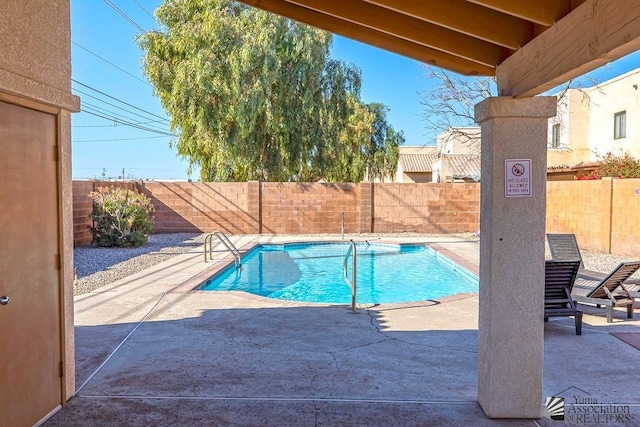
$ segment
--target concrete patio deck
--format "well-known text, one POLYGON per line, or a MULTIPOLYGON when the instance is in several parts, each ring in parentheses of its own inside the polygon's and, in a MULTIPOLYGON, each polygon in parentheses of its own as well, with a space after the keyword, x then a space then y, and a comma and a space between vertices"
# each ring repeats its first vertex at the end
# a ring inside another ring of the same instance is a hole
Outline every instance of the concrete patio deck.
MULTIPOLYGON (((476 401, 478 294, 462 294, 437 301, 361 307, 356 315, 348 307, 277 301, 237 292, 187 291, 203 271, 219 264, 225 253, 216 253, 216 262, 203 263, 201 247, 75 299, 77 396, 43 425, 50 426, 176 425, 309 426, 432 426, 463 425, 486 426, 549 426, 580 425, 599 414, 576 413, 576 409, 615 404, 609 424, 630 419, 625 425, 640 425, 640 382, 634 377, 640 351, 610 334, 614 332, 639 333, 640 315, 630 320, 618 309, 613 323, 607 325, 604 310, 585 306, 583 336, 575 336, 572 319, 553 319, 545 325, 544 397, 560 395, 566 398, 567 420, 488 420, 476 401)), ((471 270, 478 270, 478 244, 447 237, 383 238, 395 242, 426 242, 471 270)), ((231 236, 238 248, 261 242, 321 240, 296 236, 231 236)), ((321 239, 339 240, 341 236, 328 236, 321 239)))

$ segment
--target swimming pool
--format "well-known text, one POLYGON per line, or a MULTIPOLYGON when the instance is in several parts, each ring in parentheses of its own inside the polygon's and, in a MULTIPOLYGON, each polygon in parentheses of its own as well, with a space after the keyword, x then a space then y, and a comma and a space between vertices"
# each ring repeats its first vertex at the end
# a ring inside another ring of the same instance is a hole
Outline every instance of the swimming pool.
MULTIPOLYGON (((343 262, 350 245, 339 242, 335 243, 313 243, 274 245, 258 245, 243 257, 242 270, 237 270, 231 265, 202 284, 198 289, 215 291, 226 290, 237 290, 271 298, 297 301, 347 304, 351 302, 351 290, 344 280, 343 262)), ((371 304, 418 301, 439 298, 464 292, 478 292, 478 280, 476 276, 424 245, 398 245, 374 243, 357 243, 357 302, 371 304)), ((351 278, 351 259, 348 263, 349 278, 351 278)))

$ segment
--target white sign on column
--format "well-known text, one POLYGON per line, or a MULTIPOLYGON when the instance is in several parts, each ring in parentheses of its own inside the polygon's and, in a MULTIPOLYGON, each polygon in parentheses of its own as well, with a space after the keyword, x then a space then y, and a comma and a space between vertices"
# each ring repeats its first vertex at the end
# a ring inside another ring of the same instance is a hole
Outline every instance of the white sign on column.
POLYGON ((505 197, 531 197, 532 193, 531 188, 531 159, 507 159, 505 162, 505 197))

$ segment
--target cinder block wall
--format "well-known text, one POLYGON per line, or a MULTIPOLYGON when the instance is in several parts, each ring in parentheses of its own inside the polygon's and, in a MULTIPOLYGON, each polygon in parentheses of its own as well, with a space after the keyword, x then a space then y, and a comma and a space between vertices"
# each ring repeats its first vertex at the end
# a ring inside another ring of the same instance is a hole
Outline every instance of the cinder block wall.
POLYGON ((356 233, 361 232, 360 212, 359 201, 360 189, 358 184, 338 183, 278 183, 264 182, 262 186, 262 233, 271 234, 304 234, 327 233, 340 233, 342 229, 342 212, 344 212, 344 221, 345 233, 356 233))
POLYGON ((74 181, 72 190, 73 194, 73 234, 74 246, 80 246, 89 245, 92 241, 92 234, 89 228, 93 224, 90 216, 93 206, 92 200, 87 195, 94 190, 95 181, 74 181))
POLYGON ((201 232, 219 230, 229 234, 250 234, 259 232, 259 213, 256 206, 250 206, 250 202, 256 204, 258 182, 228 183, 184 183, 144 182, 137 185, 138 190, 149 197, 154 205, 155 211, 154 217, 156 225, 155 232, 160 233, 189 232, 201 232))
POLYGON ((581 249, 607 253, 611 251, 610 243, 612 180, 608 179, 598 180, 574 181, 562 182, 547 182, 547 204, 546 227, 548 233, 574 233, 581 249))
POLYGON ((437 184, 425 183, 423 184, 375 184, 373 191, 373 232, 383 233, 402 232, 414 232, 442 234, 477 231, 479 227, 480 189, 479 184, 465 184, 459 183, 437 184))
MULTIPOLYGON (((479 184, 441 184, 305 183, 262 183, 253 181, 244 183, 178 183, 156 182, 129 183, 152 200, 155 210, 156 233, 223 231, 230 234, 309 234, 340 233, 342 229, 342 218, 344 213, 344 233, 400 232, 454 233, 478 230, 479 212, 479 184)), ((91 244, 91 235, 88 230, 91 202, 87 195, 94 187, 94 182, 74 181, 74 225, 76 232, 76 245, 91 244)), ((115 184, 96 182, 95 187, 115 184)))
MULTIPOLYGON (((229 234, 306 234, 341 233, 343 211, 345 233, 391 233, 414 232, 442 234, 478 231, 480 186, 476 184, 433 184, 429 183, 395 184, 360 183, 356 184, 304 183, 261 183, 256 181, 241 183, 170 183, 162 182, 128 183, 73 181, 74 221, 74 245, 90 245, 92 237, 89 228, 92 203, 87 194, 95 188, 109 186, 136 188, 151 199, 155 207, 156 233, 223 231, 229 234)), ((625 256, 636 256, 640 251, 640 179, 605 179, 590 181, 547 182, 547 232, 574 233, 582 249, 625 256)))
POLYGON ((612 184, 611 229, 611 253, 640 259, 640 179, 613 179, 612 184))

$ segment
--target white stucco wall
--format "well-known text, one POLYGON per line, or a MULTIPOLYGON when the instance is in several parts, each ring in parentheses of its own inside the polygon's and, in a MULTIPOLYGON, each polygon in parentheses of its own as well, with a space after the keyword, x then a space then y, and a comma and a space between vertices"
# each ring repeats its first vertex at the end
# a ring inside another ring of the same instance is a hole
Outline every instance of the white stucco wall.
POLYGON ((616 155, 621 155, 626 152, 635 157, 640 159, 640 138, 638 122, 640 115, 640 68, 621 76, 603 83, 589 90, 591 110, 589 125, 589 146, 591 153, 591 160, 598 160, 599 156, 605 155, 608 151, 616 155), (614 114, 620 111, 626 111, 626 137, 621 139, 614 139, 614 114))

